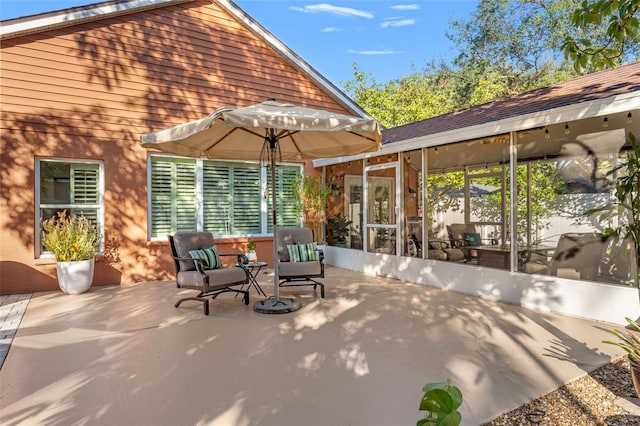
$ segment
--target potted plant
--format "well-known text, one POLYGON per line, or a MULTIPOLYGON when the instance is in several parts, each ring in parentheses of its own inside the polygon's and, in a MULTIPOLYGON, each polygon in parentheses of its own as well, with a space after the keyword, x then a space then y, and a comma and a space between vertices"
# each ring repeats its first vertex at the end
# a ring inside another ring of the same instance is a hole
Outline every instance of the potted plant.
POLYGON ((78 294, 87 291, 91 285, 93 279, 94 257, 99 245, 100 237, 95 227, 86 217, 73 214, 69 216, 65 209, 55 216, 42 221, 42 243, 46 250, 50 251, 55 256, 58 282, 62 291, 67 294, 78 294))
POLYGON ((256 263, 257 261, 256 244, 252 237, 250 236, 247 243, 247 258, 249 262, 256 263))
POLYGON ((426 412, 423 419, 421 419, 417 422, 417 426, 434 426, 439 425, 456 426, 460 424, 462 416, 457 410, 462 403, 462 393, 458 387, 452 385, 448 379, 444 382, 428 383, 423 388, 424 394, 420 403, 419 409, 426 412))
POLYGON ((640 333, 640 325, 629 317, 625 318, 629 325, 626 328, 630 330, 623 333, 616 330, 609 330, 609 332, 618 338, 618 341, 603 341, 603 343, 611 344, 621 348, 627 352, 634 388, 638 397, 640 398, 640 339, 636 333, 640 333))
POLYGON ((327 221, 328 228, 327 233, 331 244, 338 247, 346 247, 346 239, 349 234, 349 228, 352 222, 345 217, 339 213, 327 221))

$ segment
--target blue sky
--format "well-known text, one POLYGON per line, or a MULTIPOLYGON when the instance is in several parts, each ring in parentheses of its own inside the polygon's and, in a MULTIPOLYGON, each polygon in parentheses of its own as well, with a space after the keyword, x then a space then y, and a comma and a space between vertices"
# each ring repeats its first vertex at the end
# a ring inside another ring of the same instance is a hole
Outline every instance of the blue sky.
MULTIPOLYGON (((433 60, 452 59, 455 55, 454 47, 445 36, 452 19, 468 19, 478 4, 478 0, 451 0, 391 1, 387 0, 315 1, 283 0, 270 1, 262 0, 234 0, 238 5, 332 82, 342 88, 342 82, 353 78, 352 64, 357 63, 360 70, 372 74, 378 81, 383 82, 406 75, 412 71, 412 66, 419 70, 433 60)), ((94 3, 90 0, 0 0, 0 19, 6 19, 94 3)))

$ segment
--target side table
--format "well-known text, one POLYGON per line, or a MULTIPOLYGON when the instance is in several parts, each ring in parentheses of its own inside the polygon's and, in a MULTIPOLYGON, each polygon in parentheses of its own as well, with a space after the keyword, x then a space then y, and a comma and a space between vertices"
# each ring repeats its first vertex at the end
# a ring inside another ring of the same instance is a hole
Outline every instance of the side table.
POLYGON ((267 266, 267 262, 250 262, 242 265, 245 267, 248 272, 249 280, 249 290, 253 286, 260 295, 261 293, 264 297, 268 297, 266 294, 258 283, 256 279, 260 271, 263 267, 267 266))

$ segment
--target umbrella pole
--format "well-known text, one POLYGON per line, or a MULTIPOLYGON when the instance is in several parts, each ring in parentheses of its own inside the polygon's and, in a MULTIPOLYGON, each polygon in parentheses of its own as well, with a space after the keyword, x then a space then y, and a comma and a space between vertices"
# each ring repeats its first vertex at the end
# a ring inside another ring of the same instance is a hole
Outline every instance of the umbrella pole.
POLYGON ((266 313, 271 314, 292 312, 298 310, 301 306, 299 301, 294 298, 280 298, 279 289, 278 256, 278 251, 276 205, 277 198, 276 191, 276 153, 278 142, 274 129, 269 129, 268 136, 265 137, 265 143, 269 144, 268 150, 271 176, 272 204, 273 245, 274 279, 274 296, 265 300, 257 301, 254 305, 254 310, 259 313, 266 313))
POLYGON ((273 236, 274 281, 274 298, 276 302, 280 300, 279 289, 279 276, 277 264, 279 258, 278 253, 277 226, 277 219, 276 215, 277 211, 276 204, 277 200, 276 189, 276 169, 275 171, 276 163, 276 148, 277 140, 268 140, 269 146, 270 165, 272 197, 272 214, 273 236))

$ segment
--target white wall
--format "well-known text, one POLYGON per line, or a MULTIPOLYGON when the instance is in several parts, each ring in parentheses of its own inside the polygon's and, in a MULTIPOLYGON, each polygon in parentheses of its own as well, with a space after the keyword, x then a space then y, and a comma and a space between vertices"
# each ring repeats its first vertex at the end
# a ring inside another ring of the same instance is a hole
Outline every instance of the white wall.
POLYGON ((547 276, 513 273, 502 270, 442 261, 425 260, 407 257, 373 254, 357 250, 336 248, 327 246, 325 250, 325 263, 330 265, 374 275, 393 277, 403 281, 427 285, 540 310, 624 325, 624 317, 638 318, 640 314, 640 305, 638 291, 633 287, 621 286, 565 279, 547 276))

